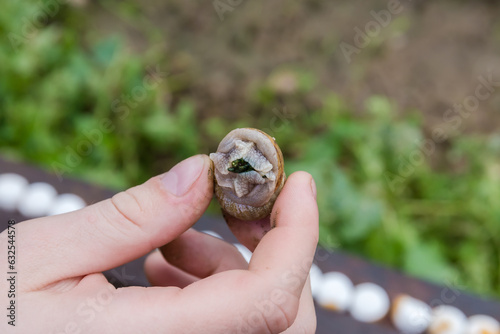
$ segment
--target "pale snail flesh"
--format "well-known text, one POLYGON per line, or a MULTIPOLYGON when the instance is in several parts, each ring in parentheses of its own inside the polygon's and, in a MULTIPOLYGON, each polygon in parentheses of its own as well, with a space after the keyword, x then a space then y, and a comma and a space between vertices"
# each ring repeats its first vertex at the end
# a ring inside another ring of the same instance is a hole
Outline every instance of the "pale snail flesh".
POLYGON ((219 145, 216 153, 210 153, 210 159, 214 162, 215 182, 215 193, 221 207, 224 212, 236 218, 243 220, 256 220, 264 218, 270 214, 275 201, 285 182, 285 176, 282 152, 272 137, 258 129, 248 128, 240 128, 232 131, 226 135, 219 145))

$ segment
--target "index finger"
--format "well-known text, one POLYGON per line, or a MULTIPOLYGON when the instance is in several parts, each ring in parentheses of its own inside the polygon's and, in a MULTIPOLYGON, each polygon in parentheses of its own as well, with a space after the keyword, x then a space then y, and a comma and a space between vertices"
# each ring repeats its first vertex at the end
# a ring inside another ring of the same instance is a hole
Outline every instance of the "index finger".
POLYGON ((228 226, 233 234, 238 240, 239 242, 253 252, 265 234, 271 230, 270 215, 266 217, 259 220, 249 221, 240 220, 224 212, 222 212, 228 226))
POLYGON ((275 227, 264 236, 255 251, 247 270, 229 270, 196 282, 181 290, 172 288, 122 289, 121 295, 137 299, 137 305, 141 305, 141 319, 124 315, 124 308, 129 309, 129 305, 118 301, 114 304, 117 308, 114 313, 121 317, 119 323, 124 328, 144 328, 144 324, 161 323, 163 327, 175 332, 189 328, 190 332, 217 333, 235 332, 256 333, 281 333, 297 321, 303 322, 300 326, 305 326, 307 321, 315 320, 313 311, 306 309, 313 306, 310 291, 303 292, 318 240, 318 211, 316 203, 314 182, 308 173, 298 172, 291 175, 278 198, 274 207, 271 219, 275 227), (302 312, 311 312, 298 318, 297 313, 302 306, 302 312))
POLYGON ((299 297, 306 280, 312 263, 318 240, 318 222, 319 218, 316 200, 316 187, 310 174, 303 172, 296 172, 289 177, 274 206, 270 219, 272 228, 262 239, 255 251, 249 265, 249 270, 265 276, 277 285, 299 297))

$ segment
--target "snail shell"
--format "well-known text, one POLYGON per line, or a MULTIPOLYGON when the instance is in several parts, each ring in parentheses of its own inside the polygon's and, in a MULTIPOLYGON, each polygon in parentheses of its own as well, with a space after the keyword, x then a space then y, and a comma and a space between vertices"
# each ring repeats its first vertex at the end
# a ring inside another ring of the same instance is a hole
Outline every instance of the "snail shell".
POLYGON ((285 182, 285 176, 282 152, 273 138, 258 129, 248 128, 242 128, 231 131, 220 143, 216 153, 210 153, 210 159, 214 162, 215 172, 215 193, 221 207, 227 214, 242 220, 257 220, 268 216, 271 212, 275 201, 285 182))

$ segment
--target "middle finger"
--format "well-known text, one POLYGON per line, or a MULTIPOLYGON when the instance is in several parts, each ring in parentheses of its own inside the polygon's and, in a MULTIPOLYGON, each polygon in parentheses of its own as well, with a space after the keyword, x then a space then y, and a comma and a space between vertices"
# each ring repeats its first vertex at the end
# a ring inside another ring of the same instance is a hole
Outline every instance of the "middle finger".
POLYGON ((180 269, 192 275, 202 278, 212 275, 218 272, 234 269, 248 269, 248 264, 235 246, 220 239, 192 229, 190 229, 174 240, 166 245, 161 247, 160 250, 167 262, 180 269))

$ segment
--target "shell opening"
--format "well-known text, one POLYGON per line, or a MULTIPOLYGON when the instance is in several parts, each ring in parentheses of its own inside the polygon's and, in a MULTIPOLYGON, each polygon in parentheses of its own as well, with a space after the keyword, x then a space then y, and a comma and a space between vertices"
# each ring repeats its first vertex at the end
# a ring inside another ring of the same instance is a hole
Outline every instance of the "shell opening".
POLYGON ((247 128, 241 128, 230 131, 221 141, 216 152, 210 154, 210 158, 213 162, 215 183, 215 193, 223 211, 232 216, 244 220, 257 220, 268 216, 271 212, 273 205, 285 182, 286 177, 283 168, 283 156, 274 138, 257 129, 247 128))
POLYGON ((246 161, 242 158, 238 159, 237 159, 231 162, 231 167, 228 168, 228 171, 235 173, 242 173, 255 170, 250 164, 250 163, 246 161))
POLYGON ((233 190, 237 197, 253 196, 253 193, 264 189, 258 187, 266 185, 266 189, 276 181, 276 176, 273 171, 273 166, 269 161, 256 146, 255 143, 237 139, 232 147, 227 153, 219 152, 211 154, 210 157, 215 163, 217 181, 220 186, 229 188, 233 190))

